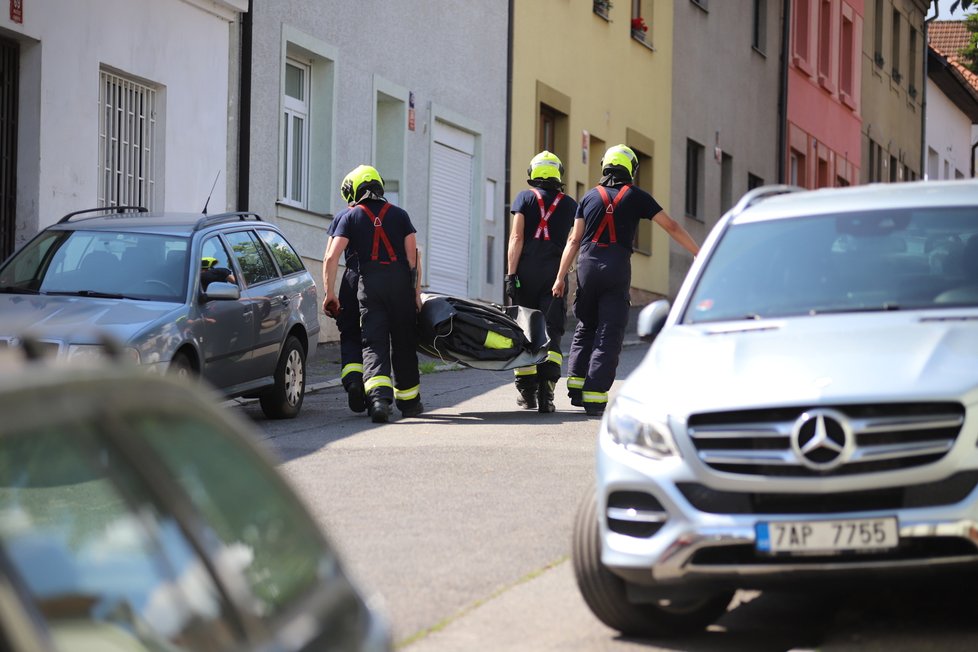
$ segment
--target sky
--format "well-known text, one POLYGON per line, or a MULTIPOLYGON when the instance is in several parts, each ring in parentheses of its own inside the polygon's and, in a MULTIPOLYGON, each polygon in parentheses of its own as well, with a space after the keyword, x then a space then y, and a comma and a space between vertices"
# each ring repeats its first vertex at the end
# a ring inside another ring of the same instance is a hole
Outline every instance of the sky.
MULTIPOLYGON (((954 13, 950 13, 950 8, 954 1, 955 0, 938 0, 938 9, 939 7, 938 19, 943 20, 960 20, 965 18, 966 16, 965 12, 959 6, 954 13)), ((968 13, 972 13, 976 8, 973 4, 968 13)))

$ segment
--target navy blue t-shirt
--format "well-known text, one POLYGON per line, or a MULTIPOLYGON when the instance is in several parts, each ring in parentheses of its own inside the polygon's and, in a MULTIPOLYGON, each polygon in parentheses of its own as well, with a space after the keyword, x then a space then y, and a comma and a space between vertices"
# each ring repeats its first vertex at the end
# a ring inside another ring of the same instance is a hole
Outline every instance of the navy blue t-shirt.
MULTIPOLYGON (((353 248, 348 246, 344 252, 345 265, 348 269, 359 274, 359 263, 357 253, 353 248)), ((334 236, 336 228, 341 218, 350 211, 350 207, 346 207, 334 216, 327 230, 327 236, 334 236)))
MULTIPOLYGON (((520 192, 511 205, 511 213, 522 213, 524 217, 523 247, 521 257, 521 266, 524 261, 533 263, 550 264, 556 262, 559 266, 559 261, 577 210, 577 202, 567 194, 562 197, 548 220, 546 230, 540 228, 541 214, 537 196, 531 188, 520 192)), ((536 188, 542 194, 545 210, 549 210, 558 194, 555 190, 536 188)))
MULTIPOLYGON (((371 260, 374 238, 374 221, 362 207, 369 209, 375 217, 379 217, 381 211, 385 205, 389 206, 382 221, 382 228, 388 239, 398 263, 408 264, 404 243, 405 238, 416 231, 406 211, 385 201, 371 199, 362 202, 348 211, 337 216, 333 231, 334 236, 349 238, 348 251, 352 250, 358 256, 361 267, 371 260)), ((387 262, 391 260, 383 239, 378 240, 377 262, 387 262)))
MULTIPOLYGON (((663 209, 659 203, 646 191, 632 185, 614 210, 615 240, 616 245, 624 248, 631 254, 640 219, 651 219, 663 209)), ((598 188, 592 188, 583 196, 575 218, 585 220, 582 246, 592 243, 596 234, 601 231, 598 242, 601 246, 610 244, 611 231, 609 227, 599 228, 605 218, 606 206, 598 188)), ((609 201, 613 202, 624 186, 605 187, 609 201)))

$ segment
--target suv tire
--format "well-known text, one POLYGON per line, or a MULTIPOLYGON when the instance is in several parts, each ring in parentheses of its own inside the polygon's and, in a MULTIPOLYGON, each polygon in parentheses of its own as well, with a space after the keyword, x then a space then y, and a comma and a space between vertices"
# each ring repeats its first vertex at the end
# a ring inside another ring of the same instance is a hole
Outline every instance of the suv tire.
POLYGON ((592 613, 607 626, 629 636, 658 636, 699 631, 711 624, 724 614, 733 596, 732 591, 695 598, 684 597, 681 603, 634 603, 628 600, 626 582, 608 570, 601 562, 600 531, 597 510, 596 492, 593 486, 581 502, 575 518, 572 547, 572 561, 575 577, 581 594, 592 613))
POLYGON ((296 336, 288 335, 281 353, 274 376, 274 385, 262 391, 259 397, 262 410, 268 419, 279 419, 294 418, 299 414, 304 398, 306 374, 306 351, 296 336))

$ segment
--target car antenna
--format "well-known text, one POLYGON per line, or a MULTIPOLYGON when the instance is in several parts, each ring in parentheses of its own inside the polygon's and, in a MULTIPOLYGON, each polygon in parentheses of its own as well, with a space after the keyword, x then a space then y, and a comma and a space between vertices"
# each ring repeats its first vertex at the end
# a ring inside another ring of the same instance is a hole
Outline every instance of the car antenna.
POLYGON ((214 183, 212 184, 212 188, 209 194, 202 211, 202 215, 207 215, 207 208, 217 182, 220 175, 220 170, 219 170, 215 179, 214 183))

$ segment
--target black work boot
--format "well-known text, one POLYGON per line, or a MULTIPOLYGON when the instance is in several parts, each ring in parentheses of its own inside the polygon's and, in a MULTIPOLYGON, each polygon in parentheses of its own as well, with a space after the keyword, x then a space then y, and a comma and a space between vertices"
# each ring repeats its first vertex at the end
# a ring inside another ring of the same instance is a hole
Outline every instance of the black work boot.
POLYGON ((521 408, 528 409, 537 409, 537 384, 536 375, 519 377, 516 380, 516 385, 519 395, 517 399, 517 403, 521 408))
POLYGON ((537 393, 538 412, 543 413, 550 413, 555 412, 554 397, 555 381, 541 380, 538 382, 537 393))
POLYGON ((368 412, 373 423, 387 423, 390 417, 391 411, 391 406, 390 401, 379 398, 372 398, 368 407, 368 412))
POLYGON ((362 413, 367 409, 367 405, 365 391, 362 381, 350 383, 346 389, 348 396, 348 405, 350 410, 356 413, 362 413))
POLYGON ((568 388, 568 396, 570 399, 571 405, 578 407, 583 407, 584 405, 582 389, 568 388))

